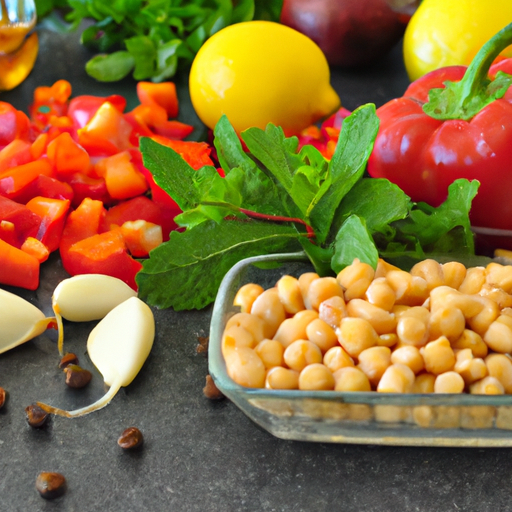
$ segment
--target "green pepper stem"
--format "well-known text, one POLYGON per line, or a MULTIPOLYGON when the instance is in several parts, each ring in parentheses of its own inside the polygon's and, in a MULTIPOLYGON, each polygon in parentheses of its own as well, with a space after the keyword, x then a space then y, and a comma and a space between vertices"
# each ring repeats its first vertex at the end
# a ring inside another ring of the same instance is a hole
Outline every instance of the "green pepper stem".
POLYGON ((493 82, 488 77, 489 68, 503 49, 512 44, 512 23, 510 23, 484 44, 468 67, 461 82, 445 82, 445 89, 431 89, 429 96, 429 102, 424 105, 423 110, 431 117, 442 120, 451 119, 460 119, 469 120, 491 102, 502 97, 512 83, 512 76, 499 72, 493 82))

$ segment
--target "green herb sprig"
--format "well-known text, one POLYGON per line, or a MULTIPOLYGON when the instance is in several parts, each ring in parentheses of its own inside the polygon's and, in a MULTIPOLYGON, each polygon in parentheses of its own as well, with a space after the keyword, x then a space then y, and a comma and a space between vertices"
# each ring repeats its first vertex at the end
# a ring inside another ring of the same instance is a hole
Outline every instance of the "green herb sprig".
POLYGON ((162 308, 186 309, 203 308, 214 300, 221 280, 233 264, 246 257, 274 253, 304 250, 320 275, 336 274, 356 258, 376 267, 380 256, 405 268, 426 257, 444 260, 475 261, 473 236, 469 221, 469 210, 479 185, 477 181, 458 180, 449 187, 447 201, 435 209, 421 202, 416 204, 398 187, 387 180, 364 177, 365 166, 373 147, 379 124, 374 105, 368 104, 354 111, 344 122, 334 155, 328 162, 314 146, 304 146, 299 152, 297 137, 286 138, 281 128, 269 124, 265 130, 251 128, 240 134, 249 152, 244 151, 238 137, 226 117, 221 118, 214 131, 217 156, 226 176, 222 178, 214 167, 206 166, 195 172, 175 151, 144 137, 140 145, 145 165, 153 174, 156 182, 169 193, 184 212, 174 219, 185 230, 172 232, 169 241, 152 251, 136 278, 140 297, 152 305, 162 308))
POLYGON ((132 73, 134 79, 160 82, 173 77, 179 68, 189 65, 204 42, 215 33, 228 25, 254 19, 279 20, 283 0, 60 0, 35 0, 39 20, 45 19, 48 25, 61 30, 76 30, 84 20, 90 22, 81 35, 81 43, 99 53, 86 63, 86 72, 99 81, 110 82, 120 80, 132 73), (68 25, 63 24, 56 10, 61 10, 68 25))

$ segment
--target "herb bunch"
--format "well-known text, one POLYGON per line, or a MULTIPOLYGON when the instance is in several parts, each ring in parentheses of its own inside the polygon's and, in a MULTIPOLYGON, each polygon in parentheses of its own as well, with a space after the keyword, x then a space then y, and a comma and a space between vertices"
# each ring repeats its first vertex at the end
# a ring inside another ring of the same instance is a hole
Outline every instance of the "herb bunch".
POLYGON ((178 69, 189 65, 197 52, 207 38, 228 25, 254 19, 279 20, 283 0, 114 0, 106 2, 102 0, 35 0, 39 20, 46 18, 49 25, 66 30, 77 30, 84 20, 91 21, 81 34, 81 43, 99 53, 86 63, 86 72, 99 81, 111 82, 120 80, 132 73, 134 80, 164 81, 175 75, 178 69), (61 11, 69 25, 65 27, 59 19, 57 11, 61 11))
POLYGON ((421 203, 416 204, 398 187, 387 180, 364 177, 365 169, 379 126, 374 105, 368 104, 354 111, 344 122, 333 158, 328 162, 314 146, 304 146, 298 151, 297 137, 286 138, 281 128, 269 124, 265 130, 251 128, 240 134, 249 152, 243 150, 240 140, 226 117, 221 118, 214 131, 217 156, 226 177, 221 177, 215 167, 206 166, 195 172, 176 152, 144 137, 140 145, 146 167, 152 172, 156 182, 170 194, 183 211, 175 220, 184 230, 171 232, 169 241, 152 251, 136 278, 140 297, 152 305, 162 308, 186 309, 203 308, 214 300, 221 280, 232 265, 245 257, 302 250, 306 252, 319 275, 335 274, 358 258, 376 267, 379 256, 404 268, 426 257, 475 263, 473 235, 470 228, 469 211, 479 185, 477 181, 458 180, 449 187, 447 200, 437 208, 421 203))

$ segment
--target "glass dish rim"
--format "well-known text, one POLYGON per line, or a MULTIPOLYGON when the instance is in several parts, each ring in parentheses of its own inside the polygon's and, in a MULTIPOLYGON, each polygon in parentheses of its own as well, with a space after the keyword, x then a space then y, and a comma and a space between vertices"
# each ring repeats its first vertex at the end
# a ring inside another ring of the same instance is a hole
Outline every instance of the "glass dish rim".
POLYGON ((221 350, 222 335, 226 321, 235 311, 235 307, 227 301, 237 281, 245 270, 251 265, 258 264, 302 262, 306 263, 310 261, 305 252, 267 254, 246 258, 235 264, 225 275, 220 285, 212 311, 210 327, 208 353, 210 375, 221 392, 231 398, 233 395, 250 399, 323 400, 357 404, 415 406, 425 405, 434 406, 512 406, 512 395, 473 395, 468 393, 454 394, 447 394, 381 393, 375 391, 367 392, 314 391, 294 390, 271 390, 263 388, 247 388, 236 383, 229 377, 221 350))

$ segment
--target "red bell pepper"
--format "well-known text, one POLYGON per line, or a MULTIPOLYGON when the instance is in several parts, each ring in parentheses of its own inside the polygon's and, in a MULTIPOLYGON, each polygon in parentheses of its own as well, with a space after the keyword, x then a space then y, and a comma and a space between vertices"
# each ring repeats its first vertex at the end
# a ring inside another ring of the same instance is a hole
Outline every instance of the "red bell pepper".
POLYGON ((113 95, 106 97, 100 97, 89 95, 83 95, 72 99, 69 103, 67 114, 73 122, 75 129, 79 129, 84 127, 96 113, 100 106, 108 101, 112 105, 120 112, 122 113, 126 106, 126 99, 119 95, 113 95))
POLYGON ((46 157, 9 169, 0 174, 0 195, 13 199, 18 199, 33 182, 37 180, 40 175, 51 176, 52 172, 51 165, 46 157))
POLYGON ((3 148, 15 139, 23 139, 27 138, 30 130, 30 122, 27 116, 22 112, 16 109, 11 105, 5 102, 0 102, 0 148, 3 148))
POLYGON ((89 156, 85 149, 72 139, 71 135, 67 131, 63 133, 51 141, 47 147, 47 156, 57 174, 67 174, 77 172, 81 172, 87 174, 91 164, 89 156))
POLYGON ((512 23, 485 44, 468 68, 461 66, 443 68, 429 73, 410 85, 403 97, 389 102, 376 110, 381 124, 368 165, 368 172, 373 177, 387 178, 398 185, 415 201, 424 201, 436 207, 446 199, 448 186, 456 179, 463 178, 480 181, 479 191, 473 202, 470 216, 473 226, 512 229, 512 175, 510 171, 512 164, 512 93, 509 89, 512 77, 496 72, 501 69, 512 69, 512 61, 508 59, 492 65, 499 52, 512 43, 512 23))

